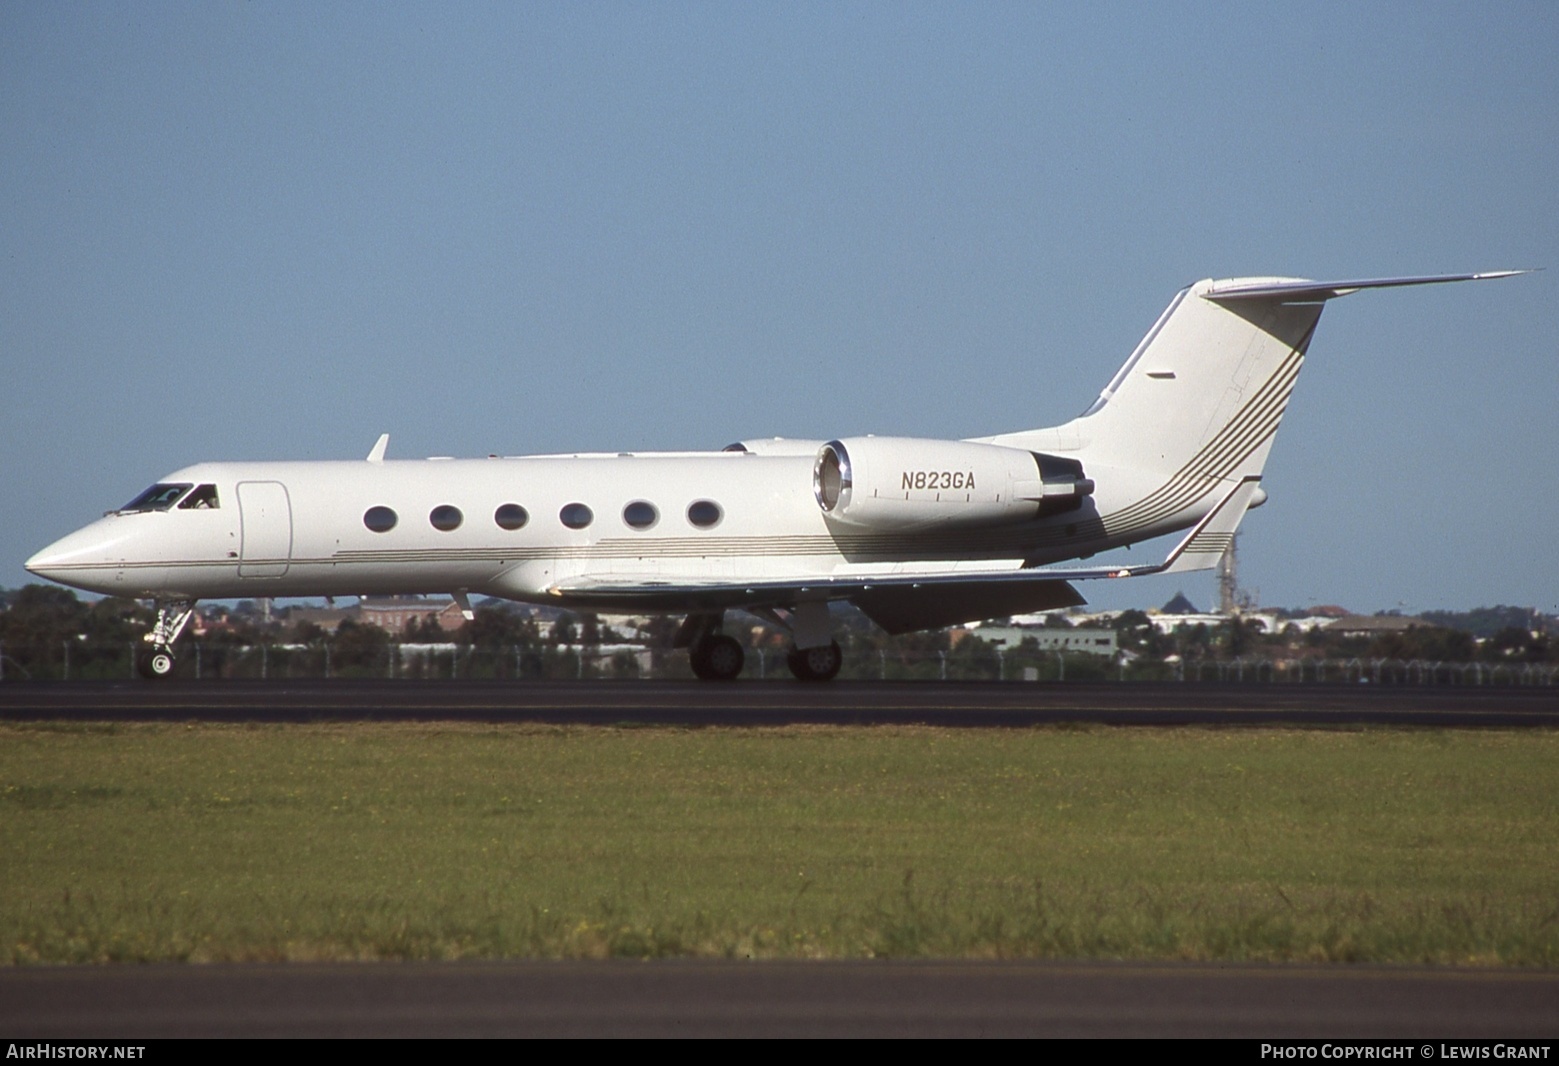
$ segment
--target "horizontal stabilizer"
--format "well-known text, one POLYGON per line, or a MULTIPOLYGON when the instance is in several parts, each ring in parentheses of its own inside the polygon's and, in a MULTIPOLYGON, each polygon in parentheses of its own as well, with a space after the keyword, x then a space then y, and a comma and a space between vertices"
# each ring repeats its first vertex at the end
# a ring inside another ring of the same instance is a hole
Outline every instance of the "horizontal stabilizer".
POLYGON ((1068 580, 1145 576, 1161 573, 1182 573, 1213 568, 1227 548, 1257 492, 1261 478, 1254 475, 1244 478, 1210 511, 1191 530, 1170 552, 1162 563, 1140 566, 1094 567, 1090 568, 1062 567, 1037 568, 1025 572, 1039 576, 1068 580))
POLYGON ((1161 573, 1178 573, 1209 569, 1215 566, 1231 545, 1238 527, 1258 490, 1260 478, 1250 477, 1243 480, 1173 551, 1161 573))
POLYGON ((1249 279, 1233 279, 1227 282, 1217 282, 1203 295, 1206 299, 1222 302, 1278 298, 1284 303, 1320 302, 1365 289, 1410 286, 1502 278, 1532 272, 1527 270, 1506 270, 1480 273, 1325 281, 1290 279, 1253 281, 1249 279))

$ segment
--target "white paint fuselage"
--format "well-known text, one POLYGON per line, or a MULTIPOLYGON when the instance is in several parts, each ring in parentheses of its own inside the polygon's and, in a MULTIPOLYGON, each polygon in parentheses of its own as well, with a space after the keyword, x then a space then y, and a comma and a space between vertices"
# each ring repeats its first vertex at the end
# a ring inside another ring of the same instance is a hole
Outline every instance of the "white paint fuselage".
POLYGON ((804 454, 775 456, 736 452, 579 455, 454 460, 204 463, 170 473, 161 482, 216 485, 218 508, 112 513, 55 543, 28 561, 28 570, 62 583, 104 594, 167 600, 246 597, 449 593, 458 590, 568 607, 558 585, 625 574, 639 580, 740 582, 870 574, 945 573, 965 568, 986 573, 1076 557, 1188 525, 1179 513, 1155 528, 1110 537, 1098 522, 1097 512, 1138 497, 1154 479, 1101 469, 1099 496, 1080 514, 977 529, 883 533, 845 527, 825 516, 813 493, 813 448, 804 454), (632 528, 623 509, 638 500, 654 505, 659 517, 649 528, 632 528), (707 500, 720 507, 720 521, 703 529, 689 520, 689 506, 707 500), (504 504, 518 504, 529 514, 523 528, 501 529, 494 514, 504 504), (385 533, 369 530, 363 516, 375 506, 393 509, 397 523, 385 533), (574 502, 589 506, 594 519, 581 530, 565 526, 560 512, 574 502), (429 517, 441 505, 460 509, 459 528, 437 530, 429 517))

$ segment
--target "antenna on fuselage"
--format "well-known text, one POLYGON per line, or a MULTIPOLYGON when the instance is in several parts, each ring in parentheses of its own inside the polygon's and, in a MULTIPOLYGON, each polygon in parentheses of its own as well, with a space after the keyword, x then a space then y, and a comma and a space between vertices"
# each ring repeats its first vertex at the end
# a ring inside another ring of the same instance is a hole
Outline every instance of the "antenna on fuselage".
POLYGON ((386 453, 390 435, 386 432, 380 436, 371 450, 367 457, 367 461, 377 463, 383 461, 386 453))

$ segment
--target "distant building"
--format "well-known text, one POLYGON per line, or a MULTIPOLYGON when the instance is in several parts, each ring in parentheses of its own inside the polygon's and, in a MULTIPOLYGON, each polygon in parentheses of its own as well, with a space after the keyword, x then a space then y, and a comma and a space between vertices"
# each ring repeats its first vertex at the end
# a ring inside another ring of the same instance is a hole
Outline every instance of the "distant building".
POLYGON ((1210 629, 1215 629, 1228 621, 1228 617, 1224 615, 1198 612, 1172 613, 1166 611, 1149 614, 1150 621, 1158 632, 1167 634, 1183 628, 1194 628, 1199 625, 1204 625, 1210 629))
POLYGON ((1117 635, 1113 629, 1091 628, 1045 628, 981 626, 975 634, 982 640, 1003 649, 1015 649, 1026 640, 1034 640, 1041 652, 1066 651, 1113 657, 1117 650, 1117 635))
POLYGON ((1198 615, 1203 613, 1183 593, 1177 591, 1175 596, 1161 608, 1161 613, 1167 615, 1198 615))
POLYGON ((358 609, 358 620, 363 624, 376 626, 395 636, 403 635, 413 620, 434 619, 444 632, 454 632, 464 625, 465 619, 459 605, 450 600, 422 599, 409 597, 363 598, 358 609))
POLYGON ((1431 629, 1439 628, 1416 617, 1396 615, 1379 615, 1371 616, 1349 615, 1329 623, 1325 627, 1326 633, 1352 637, 1372 637, 1394 632, 1404 632, 1413 628, 1431 629))
MULTIPOLYGON (((1318 628, 1326 627, 1332 620, 1326 617, 1283 618, 1276 613, 1251 611, 1238 615, 1244 622, 1255 625, 1261 632, 1271 635, 1281 634, 1291 625, 1302 633, 1318 628)), ((1166 634, 1201 625, 1211 630, 1229 622, 1231 616, 1209 613, 1172 613, 1167 611, 1150 612, 1150 620, 1158 632, 1166 634)))
POLYGON ((326 633, 334 633, 344 621, 358 621, 359 611, 357 606, 345 608, 292 607, 287 611, 286 621, 291 624, 311 623, 326 633))

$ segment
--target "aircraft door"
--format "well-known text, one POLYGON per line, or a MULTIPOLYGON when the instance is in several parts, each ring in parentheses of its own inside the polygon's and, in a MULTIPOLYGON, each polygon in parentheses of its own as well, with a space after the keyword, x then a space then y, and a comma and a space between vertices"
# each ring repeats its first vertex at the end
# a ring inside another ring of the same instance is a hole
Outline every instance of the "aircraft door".
POLYGON ((239 482, 237 489, 241 521, 241 551, 238 573, 241 578, 271 578, 285 575, 289 567, 292 542, 292 528, 289 497, 283 483, 271 481, 239 482))

